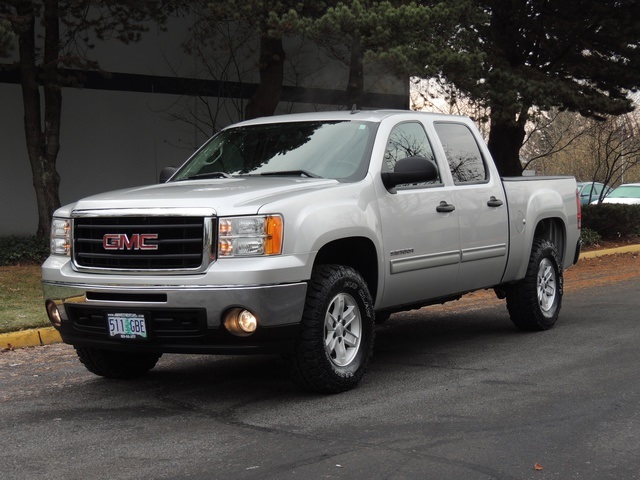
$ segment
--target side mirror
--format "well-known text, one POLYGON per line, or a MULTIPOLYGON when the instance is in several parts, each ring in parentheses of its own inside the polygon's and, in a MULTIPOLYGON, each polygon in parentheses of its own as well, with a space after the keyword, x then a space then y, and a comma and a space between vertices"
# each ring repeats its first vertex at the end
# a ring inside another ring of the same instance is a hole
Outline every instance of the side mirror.
POLYGON ((159 183, 166 183, 174 174, 177 170, 177 167, 173 167, 169 166, 171 167, 166 167, 161 170, 159 177, 159 183))
POLYGON ((398 185, 403 184, 429 182, 438 179, 438 169, 434 162, 424 157, 407 157, 396 162, 393 172, 382 172, 381 176, 383 183, 388 190, 391 190, 398 185))

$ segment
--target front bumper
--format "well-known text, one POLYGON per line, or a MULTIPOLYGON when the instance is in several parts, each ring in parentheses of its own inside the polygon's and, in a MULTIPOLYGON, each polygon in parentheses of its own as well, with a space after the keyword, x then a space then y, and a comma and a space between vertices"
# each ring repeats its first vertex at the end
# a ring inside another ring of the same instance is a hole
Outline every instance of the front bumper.
POLYGON ((306 286, 304 282, 280 285, 211 287, 206 285, 170 286, 120 286, 75 284, 43 280, 44 299, 56 302, 61 318, 61 325, 57 327, 64 342, 77 346, 90 346, 98 348, 134 351, 152 351, 164 353, 266 353, 286 351, 290 348, 297 333, 305 302, 306 286), (148 337, 143 340, 116 339, 109 336, 107 314, 124 313, 143 314, 147 322, 148 337), (242 308, 252 311, 258 318, 259 326, 255 333, 246 337, 237 337, 228 332, 221 323, 224 315, 229 308, 242 308))

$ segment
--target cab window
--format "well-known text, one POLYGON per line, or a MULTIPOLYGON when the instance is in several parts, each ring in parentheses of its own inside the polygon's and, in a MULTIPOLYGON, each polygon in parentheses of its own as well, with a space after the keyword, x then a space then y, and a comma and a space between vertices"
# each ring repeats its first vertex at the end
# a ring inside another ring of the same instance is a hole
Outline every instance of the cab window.
POLYGON ((472 133, 466 125, 451 123, 436 123, 434 126, 444 150, 452 175, 455 184, 485 182, 488 178, 488 173, 480 151, 475 139, 472 133))
MULTIPOLYGON (((384 156, 383 171, 393 171, 397 161, 409 157, 423 157, 431 161, 436 164, 435 157, 427 136, 422 124, 415 122, 407 122, 395 126, 390 134, 384 156)), ((419 186, 432 185, 441 183, 440 177, 433 181, 410 185, 408 184, 397 186, 400 188, 419 186)))

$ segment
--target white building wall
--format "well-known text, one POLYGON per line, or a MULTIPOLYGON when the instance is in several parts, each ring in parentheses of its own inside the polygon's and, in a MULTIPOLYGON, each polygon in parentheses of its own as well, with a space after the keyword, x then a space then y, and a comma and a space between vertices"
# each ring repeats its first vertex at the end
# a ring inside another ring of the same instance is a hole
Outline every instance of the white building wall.
MULTIPOLYGON (((168 95, 88 90, 64 89, 61 142, 57 166, 61 177, 60 196, 62 204, 70 203, 82 197, 104 191, 157 182, 159 172, 164 166, 181 164, 193 151, 192 145, 205 141, 204 135, 198 136, 194 128, 184 123, 168 121, 158 112, 166 108, 166 102, 178 99, 168 95)), ((37 228, 37 208, 22 122, 21 92, 19 85, 0 85, 0 103, 2 110, 0 117, 0 162, 3 171, 0 175, 0 203, 6 207, 1 208, 0 235, 22 235, 33 234, 37 228)))

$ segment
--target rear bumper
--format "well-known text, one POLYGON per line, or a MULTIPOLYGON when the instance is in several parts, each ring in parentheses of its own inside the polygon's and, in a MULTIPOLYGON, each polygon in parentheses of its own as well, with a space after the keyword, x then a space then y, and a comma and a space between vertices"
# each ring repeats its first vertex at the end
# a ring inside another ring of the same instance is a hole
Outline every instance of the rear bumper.
POLYGON ((86 285, 43 281, 44 300, 51 300, 57 304, 61 319, 61 326, 57 327, 64 342, 77 346, 133 351, 151 351, 165 353, 262 353, 281 352, 289 349, 297 333, 304 306, 306 291, 306 283, 244 287, 176 286, 126 286, 86 285), (148 335, 146 339, 129 340, 109 337, 107 316, 111 313, 128 313, 145 315, 148 335), (224 314, 231 308, 241 308, 249 310, 258 317, 259 326, 254 334, 244 337, 233 336, 222 324, 224 314))

